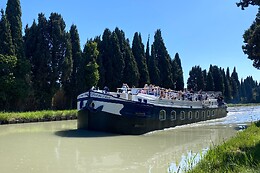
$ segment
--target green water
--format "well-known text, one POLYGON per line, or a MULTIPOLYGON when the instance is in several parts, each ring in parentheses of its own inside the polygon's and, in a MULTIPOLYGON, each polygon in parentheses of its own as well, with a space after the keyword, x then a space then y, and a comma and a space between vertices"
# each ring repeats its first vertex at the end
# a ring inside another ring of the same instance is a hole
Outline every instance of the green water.
POLYGON ((140 136, 122 136, 98 132, 82 131, 77 130, 77 121, 72 121, 50 122, 26 124, 4 125, 0 126, 0 173, 28 173, 33 172, 38 173, 55 172, 70 173, 74 172, 85 173, 123 173, 158 173, 167 172, 169 168, 173 163, 177 165, 188 152, 200 152, 212 144, 216 144, 228 138, 236 133, 233 126, 229 125, 210 125, 204 124, 184 126, 169 130, 152 133, 140 136))

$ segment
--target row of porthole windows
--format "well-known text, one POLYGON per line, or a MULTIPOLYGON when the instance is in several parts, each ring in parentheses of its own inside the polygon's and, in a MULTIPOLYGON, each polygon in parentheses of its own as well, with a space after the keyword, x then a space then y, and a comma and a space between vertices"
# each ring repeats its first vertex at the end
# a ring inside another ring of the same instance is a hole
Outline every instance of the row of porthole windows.
MULTIPOLYGON (((161 110, 159 114, 159 120, 164 121, 162 120, 166 120, 166 112, 165 110, 161 110)), ((171 111, 170 117, 171 121, 173 121, 177 119, 176 112, 177 111, 171 111)), ((207 112, 207 116, 209 117, 211 116, 215 116, 215 112, 213 109, 212 111, 208 110, 207 112)), ((182 111, 180 113, 180 118, 181 120, 185 120, 185 113, 186 112, 182 111)), ((189 111, 188 114, 188 119, 193 119, 192 111, 189 111)), ((200 113, 201 112, 197 111, 195 113, 195 119, 199 119, 200 113)), ((202 111, 202 118, 205 119, 206 117, 206 112, 204 111, 202 111)))

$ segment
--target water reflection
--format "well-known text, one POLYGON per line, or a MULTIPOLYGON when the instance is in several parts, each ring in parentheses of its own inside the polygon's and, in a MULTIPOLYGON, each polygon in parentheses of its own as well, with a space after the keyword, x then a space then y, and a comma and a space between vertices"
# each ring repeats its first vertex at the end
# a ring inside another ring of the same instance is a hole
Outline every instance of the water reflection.
POLYGON ((247 108, 230 108, 228 117, 218 120, 200 123, 154 132, 139 136, 125 136, 99 132, 94 132, 76 129, 76 121, 49 122, 45 123, 25 124, 8 125, 0 126, 0 154, 1 172, 68 172, 84 172, 97 173, 102 172, 111 173, 122 172, 127 173, 138 172, 142 173, 147 172, 151 173, 164 172, 178 168, 179 164, 183 164, 184 157, 188 155, 193 156, 197 153, 201 153, 212 145, 219 143, 234 135, 239 124, 246 123, 250 123, 252 119, 260 119, 260 107, 251 107, 247 108))

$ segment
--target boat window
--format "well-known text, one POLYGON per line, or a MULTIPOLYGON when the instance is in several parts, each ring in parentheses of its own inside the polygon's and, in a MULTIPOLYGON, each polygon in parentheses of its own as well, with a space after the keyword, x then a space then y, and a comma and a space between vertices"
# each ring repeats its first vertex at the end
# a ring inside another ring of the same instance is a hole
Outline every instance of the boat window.
POLYGON ((196 119, 199 119, 199 111, 196 111, 195 116, 196 119))
POLYGON ((188 113, 189 119, 192 119, 192 111, 189 111, 188 113))
POLYGON ((176 119, 176 111, 171 111, 171 121, 177 120, 176 119))
POLYGON ((165 110, 161 110, 159 114, 159 120, 161 121, 166 120, 166 111, 165 110))
POLYGON ((208 118, 210 115, 210 111, 208 109, 207 114, 208 118))
POLYGON ((180 114, 181 116, 180 115, 181 120, 184 120, 185 118, 185 112, 183 111, 182 110, 180 114))
POLYGON ((205 119, 205 111, 202 111, 202 118, 205 119))

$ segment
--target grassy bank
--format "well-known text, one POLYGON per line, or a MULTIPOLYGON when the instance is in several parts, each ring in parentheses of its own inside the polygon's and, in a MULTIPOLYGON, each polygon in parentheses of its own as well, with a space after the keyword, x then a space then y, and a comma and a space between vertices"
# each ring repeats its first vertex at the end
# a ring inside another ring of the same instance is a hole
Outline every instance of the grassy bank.
POLYGON ((0 112, 0 124, 7 124, 20 123, 44 121, 67 120, 65 119, 76 119, 77 117, 77 110, 67 110, 57 111, 47 110, 49 111, 44 111, 26 112, 20 112, 22 113, 14 112, 0 112))
POLYGON ((194 169, 187 171, 190 173, 206 173, 210 172, 215 173, 223 172, 232 173, 251 173, 260 172, 260 121, 256 123, 253 123, 250 127, 243 131, 238 133, 237 135, 221 145, 217 146, 213 146, 203 158, 197 165, 194 169))

